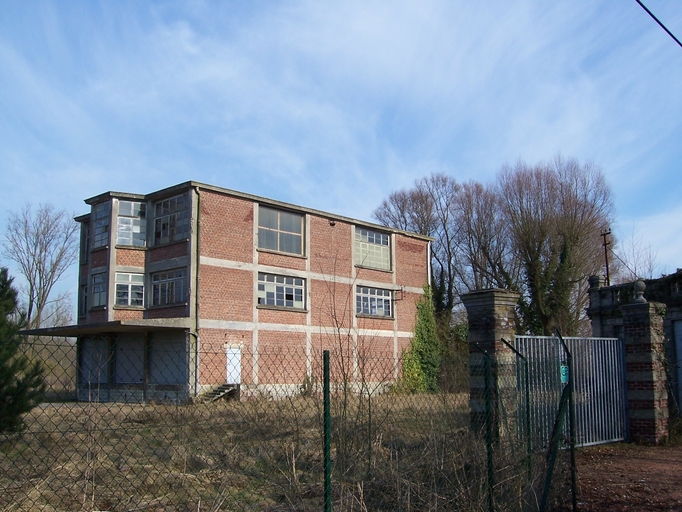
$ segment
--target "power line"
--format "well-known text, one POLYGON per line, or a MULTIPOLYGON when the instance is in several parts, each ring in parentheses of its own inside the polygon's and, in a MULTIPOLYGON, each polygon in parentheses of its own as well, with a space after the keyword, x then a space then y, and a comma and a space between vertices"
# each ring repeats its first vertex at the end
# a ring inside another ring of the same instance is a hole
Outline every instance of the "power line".
POLYGON ((639 0, 635 0, 658 24, 660 27, 664 29, 666 33, 668 33, 669 36, 676 41, 679 46, 682 47, 682 42, 679 41, 665 26, 661 21, 659 21, 655 15, 639 0))

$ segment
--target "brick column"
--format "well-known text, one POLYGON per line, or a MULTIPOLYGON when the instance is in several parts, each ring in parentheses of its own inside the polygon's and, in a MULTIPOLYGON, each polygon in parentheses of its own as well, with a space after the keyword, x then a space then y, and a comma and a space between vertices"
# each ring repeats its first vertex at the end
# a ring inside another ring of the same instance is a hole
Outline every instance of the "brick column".
POLYGON ((663 319, 665 312, 665 304, 648 302, 643 297, 644 283, 639 281, 634 284, 637 295, 635 302, 621 307, 623 319, 623 333, 626 356, 626 373, 629 427, 631 439, 637 442, 657 444, 666 440, 668 436, 668 410, 667 385, 664 361, 665 361, 663 319))
MULTIPOLYGON (((493 417, 496 423, 496 435, 500 435, 499 414, 499 398, 494 391, 496 386, 502 395, 515 393, 515 378, 507 378, 509 373, 514 377, 513 367, 509 363, 515 362, 515 357, 512 351, 501 342, 501 337, 511 343, 515 330, 515 308, 519 297, 517 293, 499 289, 489 289, 462 294, 461 299, 466 308, 468 317, 468 326, 469 356, 471 425, 474 430, 480 430, 485 423, 485 406, 484 355, 474 346, 477 342, 479 347, 487 352, 490 357, 496 364, 491 366, 491 370, 493 417)), ((509 409, 516 400, 510 400, 506 411, 508 418, 514 418, 514 411, 509 409)))

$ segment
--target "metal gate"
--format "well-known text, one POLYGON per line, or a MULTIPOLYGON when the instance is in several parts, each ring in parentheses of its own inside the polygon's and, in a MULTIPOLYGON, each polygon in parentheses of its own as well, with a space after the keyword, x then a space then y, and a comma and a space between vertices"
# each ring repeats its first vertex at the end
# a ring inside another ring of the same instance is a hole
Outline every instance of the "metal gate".
MULTIPOLYGON (((625 440, 628 432, 627 423, 624 351, 623 342, 614 338, 570 338, 563 338, 572 356, 574 382, 573 401, 574 405, 576 446, 584 446, 625 440)), ((567 355, 558 337, 515 336, 515 348, 527 359, 529 394, 530 398, 529 409, 532 441, 534 448, 545 448, 549 442, 557 412, 563 387, 568 383, 567 355)))

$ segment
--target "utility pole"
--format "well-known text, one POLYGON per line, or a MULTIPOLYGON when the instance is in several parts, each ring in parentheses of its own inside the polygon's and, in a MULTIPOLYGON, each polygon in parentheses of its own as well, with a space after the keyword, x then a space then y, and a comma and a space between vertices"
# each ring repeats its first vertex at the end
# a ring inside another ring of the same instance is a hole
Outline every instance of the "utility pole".
POLYGON ((610 286, 609 261, 608 256, 608 246, 611 242, 607 241, 607 236, 611 234, 611 229, 607 228, 600 233, 603 238, 603 243, 605 260, 606 270, 606 282, 607 286, 610 286))

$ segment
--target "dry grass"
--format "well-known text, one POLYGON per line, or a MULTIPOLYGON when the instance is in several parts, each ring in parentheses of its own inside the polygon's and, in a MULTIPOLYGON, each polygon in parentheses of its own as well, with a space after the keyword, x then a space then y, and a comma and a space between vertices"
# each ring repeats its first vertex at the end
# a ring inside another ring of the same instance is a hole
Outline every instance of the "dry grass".
MULTIPOLYGON (((19 437, 6 438, 0 445, 0 508, 14 510, 321 510, 323 498, 321 403, 317 395, 273 400, 265 398, 191 405, 150 405, 67 403, 43 405, 27 418, 28 430, 19 437)), ((469 404, 466 394, 396 395, 391 393, 372 397, 338 396, 333 401, 333 497, 335 510, 484 510, 486 506, 485 444, 468 430, 469 404)), ((497 460, 496 491, 502 509, 520 508, 502 498, 511 490, 523 501, 528 478, 520 457, 507 453, 508 460, 497 460)))

